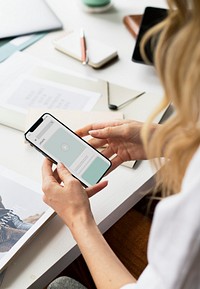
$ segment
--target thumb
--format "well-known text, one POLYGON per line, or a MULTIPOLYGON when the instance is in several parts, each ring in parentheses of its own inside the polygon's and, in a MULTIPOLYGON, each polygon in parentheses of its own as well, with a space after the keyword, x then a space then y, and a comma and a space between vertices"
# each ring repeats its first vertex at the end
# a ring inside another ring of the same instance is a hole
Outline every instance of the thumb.
POLYGON ((62 163, 58 163, 57 166, 57 172, 59 177, 64 184, 69 178, 73 178, 73 177, 70 172, 62 163))

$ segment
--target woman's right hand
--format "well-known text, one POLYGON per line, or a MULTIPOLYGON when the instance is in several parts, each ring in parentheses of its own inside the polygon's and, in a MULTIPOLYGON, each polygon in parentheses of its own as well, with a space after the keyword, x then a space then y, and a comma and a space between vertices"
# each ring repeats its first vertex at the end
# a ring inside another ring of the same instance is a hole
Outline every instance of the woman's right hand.
POLYGON ((125 161, 146 159, 146 155, 143 146, 140 134, 143 123, 135 121, 127 120, 118 120, 120 121, 115 121, 98 123, 90 124, 76 131, 79 136, 84 137, 88 135, 92 136, 92 139, 89 140, 89 142, 93 147, 98 148, 104 147, 102 152, 107 158, 111 158, 112 164, 111 170, 114 169, 125 161))
POLYGON ((60 163, 57 166, 56 170, 52 169, 53 164, 49 159, 45 158, 42 168, 42 186, 44 194, 43 199, 45 203, 52 207, 63 220, 72 232, 76 230, 78 226, 83 226, 92 222, 94 222, 90 207, 89 197, 97 193, 107 186, 108 182, 105 180, 100 182, 93 186, 89 187, 85 189, 77 179, 73 177, 66 167, 60 163))

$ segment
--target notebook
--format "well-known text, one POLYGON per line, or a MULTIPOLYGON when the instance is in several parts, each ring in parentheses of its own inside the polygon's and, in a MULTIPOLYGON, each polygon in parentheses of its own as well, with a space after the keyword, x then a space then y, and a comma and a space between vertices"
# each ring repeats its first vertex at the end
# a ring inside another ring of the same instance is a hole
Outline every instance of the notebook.
POLYGON ((138 15, 128 15, 124 16, 123 21, 123 22, 127 28, 134 38, 136 38, 139 32, 141 22, 142 18, 142 15, 140 14, 136 14, 138 15))
MULTIPOLYGON (((41 185, 19 174, 0 165, 0 181, 1 185, 0 196, 0 210, 1 208, 0 222, 0 283, 3 277, 2 272, 7 267, 22 248, 24 246, 28 243, 33 236, 37 237, 37 235, 42 228, 56 213, 42 201, 42 196, 41 185)), ((12 285, 8 287, 13 288, 12 285)))
MULTIPOLYGON (((116 49, 106 44, 101 42, 96 39, 90 37, 90 36, 86 35, 87 48, 88 52, 89 60, 88 65, 89 65, 95 68, 99 68, 106 64, 112 60, 118 57, 118 54, 116 49)), ((81 55, 80 36, 80 32, 76 31, 72 31, 63 37, 56 40, 55 39, 53 43, 56 49, 69 56, 81 61, 81 55)))
POLYGON ((37 32, 41 32, 60 29, 62 28, 62 24, 59 19, 44 0, 0 0, 0 39, 5 38, 28 34, 37 32))

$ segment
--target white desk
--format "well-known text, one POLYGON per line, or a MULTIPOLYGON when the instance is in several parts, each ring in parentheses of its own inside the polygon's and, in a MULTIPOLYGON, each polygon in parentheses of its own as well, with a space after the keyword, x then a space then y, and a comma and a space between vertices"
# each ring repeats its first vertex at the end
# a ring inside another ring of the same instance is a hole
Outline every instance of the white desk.
MULTIPOLYGON (((143 0, 138 1, 126 0, 113 0, 114 8, 106 13, 93 15, 84 13, 80 8, 79 1, 63 0, 49 0, 48 2, 63 22, 66 29, 78 29, 83 26, 88 35, 96 37, 103 42, 115 47, 118 49, 119 59, 116 63, 106 68, 99 70, 95 70, 90 67, 82 66, 79 62, 68 57, 60 53, 53 48, 52 40, 63 34, 63 31, 59 32, 50 33, 40 41, 26 50, 31 54, 37 56, 56 64, 67 68, 86 76, 91 76, 109 81, 138 90, 144 90, 159 93, 162 91, 158 80, 152 67, 136 64, 130 61, 134 44, 134 41, 122 22, 123 15, 142 13, 145 6, 150 6, 165 7, 164 2, 160 0, 149 1, 143 0)), ((25 289, 26 288, 42 288, 50 281, 78 256, 79 252, 68 230, 56 216, 47 224, 39 235, 35 238, 22 250, 9 267, 6 272, 1 288, 25 289)), ((136 171, 125 167, 120 167, 109 175, 109 187, 91 199, 92 207, 96 220, 103 232, 111 226, 141 198, 142 194, 139 188, 148 180, 152 177, 153 173, 148 162, 143 161, 136 171)), ((32 150, 26 150, 23 144, 24 140, 22 133, 13 129, 4 126, 0 126, 1 151, 0 156, 0 164, 5 166, 21 174, 40 182, 40 170, 43 157, 32 150)))

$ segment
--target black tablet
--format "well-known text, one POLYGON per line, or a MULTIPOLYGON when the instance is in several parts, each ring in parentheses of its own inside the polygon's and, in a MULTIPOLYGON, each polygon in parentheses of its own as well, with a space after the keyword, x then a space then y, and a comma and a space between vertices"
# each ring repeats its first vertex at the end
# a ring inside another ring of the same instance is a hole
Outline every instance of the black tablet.
MULTIPOLYGON (((151 7, 146 7, 143 15, 139 31, 133 53, 132 57, 132 61, 134 62, 141 63, 145 64, 145 63, 140 53, 140 43, 142 38, 146 31, 163 20, 167 17, 168 10, 163 8, 151 7)), ((151 38, 147 43, 145 48, 146 54, 151 64, 153 64, 153 51, 154 53, 151 43, 151 38)))

